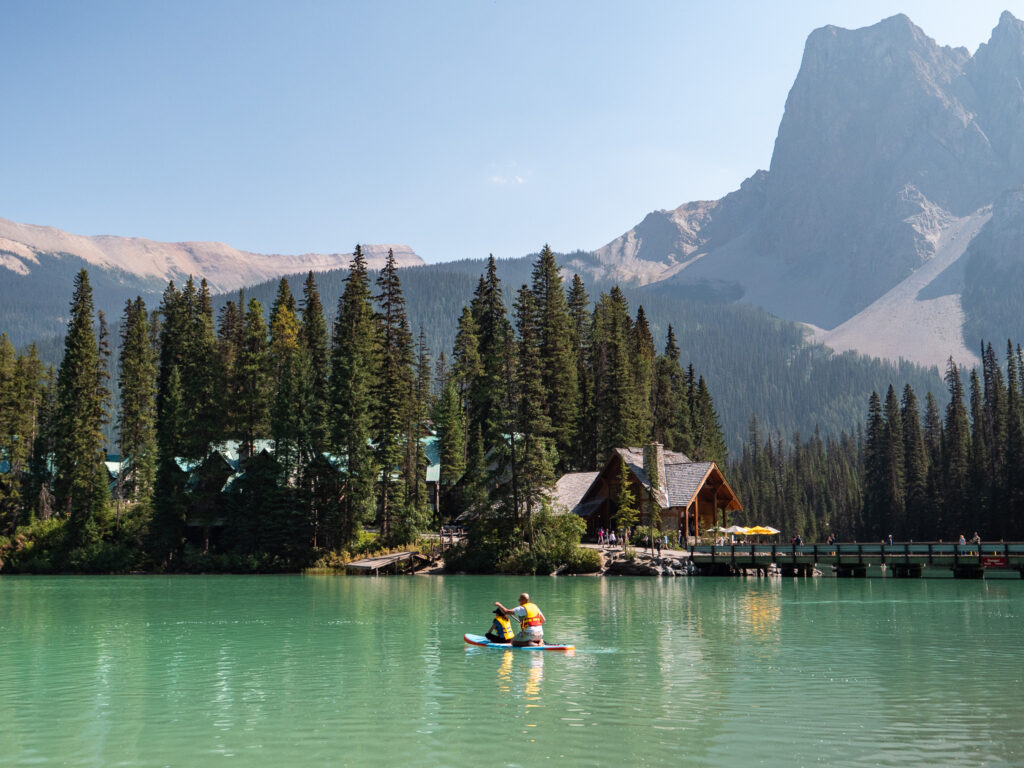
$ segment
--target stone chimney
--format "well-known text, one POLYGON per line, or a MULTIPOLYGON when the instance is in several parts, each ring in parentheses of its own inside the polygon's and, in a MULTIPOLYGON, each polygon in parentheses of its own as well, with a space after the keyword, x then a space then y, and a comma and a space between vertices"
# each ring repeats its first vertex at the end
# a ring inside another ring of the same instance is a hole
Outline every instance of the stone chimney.
POLYGON ((643 468, 651 487, 651 492, 655 493, 658 489, 665 490, 666 477, 663 444, 658 443, 650 443, 643 447, 643 468))

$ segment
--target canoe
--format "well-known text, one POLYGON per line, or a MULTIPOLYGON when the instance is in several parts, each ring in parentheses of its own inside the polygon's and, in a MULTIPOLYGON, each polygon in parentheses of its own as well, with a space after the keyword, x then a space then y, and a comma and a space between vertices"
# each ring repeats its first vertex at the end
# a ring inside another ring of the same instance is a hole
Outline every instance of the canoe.
POLYGON ((552 644, 525 646, 514 646, 509 643, 498 643, 492 642, 484 636, 472 634, 465 634, 464 639, 467 644, 484 647, 510 650, 541 651, 568 651, 576 649, 574 645, 552 644))

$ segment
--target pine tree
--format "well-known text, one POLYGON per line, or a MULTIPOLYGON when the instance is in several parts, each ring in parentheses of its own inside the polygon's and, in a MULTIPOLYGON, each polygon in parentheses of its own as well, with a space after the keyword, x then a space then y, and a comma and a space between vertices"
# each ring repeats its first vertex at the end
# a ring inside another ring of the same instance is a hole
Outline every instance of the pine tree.
POLYGON ((928 471, 926 483, 926 494, 927 504, 932 516, 930 531, 941 531, 945 526, 942 474, 943 470, 942 448, 944 440, 943 431, 938 405, 933 393, 927 392, 923 425, 923 437, 926 455, 928 460, 928 471))
POLYGON ((261 303, 254 298, 249 300, 245 321, 244 335, 236 357, 233 378, 237 385, 236 398, 239 431, 242 444, 241 453, 246 459, 255 453, 255 440, 267 436, 269 431, 269 406, 271 387, 267 332, 261 303))
POLYGON ((642 439, 638 413, 638 393, 635 381, 631 355, 633 328, 626 301, 617 285, 607 294, 602 294, 595 309, 591 368, 594 378, 594 407, 596 418, 597 456, 608 456, 614 448, 640 444, 642 439))
POLYGON ((573 346, 573 324, 560 270, 549 246, 545 244, 532 269, 532 294, 537 304, 539 360, 542 390, 540 394, 548 422, 548 429, 558 453, 558 468, 563 471, 573 465, 573 449, 579 417, 579 390, 576 367, 576 352, 573 346))
POLYGON ((63 358, 58 372, 55 429, 56 494, 57 506, 68 515, 72 546, 84 548, 97 544, 102 536, 109 494, 106 483, 103 426, 108 416, 105 408, 110 394, 102 385, 104 374, 97 339, 92 325, 94 308, 91 287, 86 270, 82 269, 76 276, 63 358))
POLYGON ((431 407, 431 359, 425 333, 421 326, 416 352, 416 360, 409 403, 404 467, 406 507, 405 515, 407 528, 419 530, 427 526, 429 512, 426 486, 427 458, 423 440, 428 434, 428 424, 431 407))
POLYGON ((624 459, 619 454, 619 483, 616 497, 614 519, 616 527, 623 530, 623 536, 626 528, 634 527, 639 519, 639 512, 629 479, 630 473, 624 459))
POLYGON ((311 386, 304 378, 309 375, 308 359, 304 358, 300 342, 301 329, 294 298, 286 279, 281 277, 276 298, 271 310, 270 323, 269 366, 273 384, 277 384, 270 415, 270 431, 275 443, 275 456, 286 476, 291 476, 298 470, 300 449, 309 419, 310 404, 307 393, 311 386))
POLYGON ((590 369, 592 337, 592 317, 589 307, 589 298, 584 283, 578 274, 574 274, 567 300, 570 319, 570 336, 573 366, 576 374, 578 398, 577 418, 574 430, 575 436, 573 452, 571 458, 571 468, 578 470, 595 467, 598 460, 596 454, 596 429, 593 406, 593 380, 590 369))
POLYGON ((138 296, 135 301, 127 300, 121 323, 121 338, 119 364, 119 387, 120 391, 119 426, 120 453, 123 466, 129 468, 132 476, 131 499, 147 505, 152 497, 157 460, 156 435, 156 391, 157 375, 155 355, 149 337, 149 317, 144 301, 138 296))
POLYGON ((1021 373, 1014 351, 1012 341, 1008 340, 1006 357, 1007 373, 1007 433, 1005 459, 1006 473, 1006 514, 1001 517, 998 530, 993 533, 1003 538, 1007 538, 1024 527, 1024 408, 1022 404, 1021 373))
POLYGON ((445 385, 438 403, 435 415, 435 422, 439 442, 440 464, 440 511, 443 519, 449 508, 452 492, 464 473, 466 462, 466 440, 463 413, 459 400, 454 381, 450 378, 445 385))
POLYGON ((310 387, 308 398, 310 404, 308 418, 308 446, 314 454, 324 450, 327 438, 328 388, 330 368, 330 356, 328 332, 324 312, 319 293, 312 270, 310 270, 303 287, 301 343, 305 350, 308 363, 310 387))
POLYGON ((511 367, 512 329, 507 317, 500 280, 497 275, 496 263, 492 254, 489 258, 485 274, 481 278, 470 305, 475 328, 480 365, 479 373, 469 382, 468 403, 469 418, 468 425, 471 436, 479 427, 485 453, 504 442, 511 416, 512 405, 509 399, 508 387, 510 383, 508 374, 511 367))
POLYGON ((888 451, 886 430, 881 400, 874 390, 870 397, 864 449, 865 484, 863 520, 863 529, 857 532, 858 539, 866 537, 877 540, 881 536, 885 523, 886 510, 888 506, 887 481, 888 470, 887 459, 888 451))
POLYGON ((904 463, 904 476, 906 519, 905 528, 896 534, 905 539, 915 538, 919 539, 932 529, 931 521, 927 520, 928 514, 927 486, 928 468, 928 460, 921 428, 917 398, 909 382, 904 388, 901 403, 901 417, 903 429, 904 463))
POLYGON ((699 461, 715 461, 720 467, 724 466, 728 455, 724 437, 712 396, 703 376, 700 376, 696 386, 692 411, 694 415, 694 443, 692 447, 693 459, 699 461))
POLYGON ((410 541, 415 533, 415 521, 408 520, 404 480, 400 475, 408 434, 410 396, 413 386, 412 345, 401 287, 393 252, 389 250, 388 258, 376 281, 379 292, 375 297, 378 305, 377 322, 377 355, 379 362, 379 376, 375 390, 377 406, 374 434, 376 464, 382 468, 376 496, 378 520, 382 536, 386 539, 404 543, 410 541))
POLYGON ((518 355, 516 398, 516 419, 513 431, 513 445, 517 501, 516 517, 522 516, 531 548, 534 542, 533 517, 541 508, 548 489, 554 485, 555 479, 552 442, 547 436, 553 434, 545 398, 544 367, 544 325, 546 320, 533 292, 525 285, 518 291, 515 307, 516 328, 518 335, 517 351, 518 355))
POLYGON ((671 323, 668 328, 665 352, 656 359, 652 398, 653 440, 662 444, 669 450, 685 452, 691 449, 688 432, 688 412, 685 401, 684 374, 680 365, 679 351, 671 323))
POLYGON ((651 441, 654 428, 652 403, 654 386, 655 353, 654 342, 643 306, 639 306, 633 330, 633 334, 631 355, 633 362, 637 409, 637 432, 638 442, 645 444, 651 441))
POLYGON ((885 434, 884 451, 885 500, 881 515, 882 536, 888 533, 902 536, 905 526, 905 504, 904 473, 905 462, 903 424, 894 388, 890 383, 884 405, 885 434))
POLYGON ((968 506, 971 502, 970 495, 970 460, 971 452, 969 423, 964 402, 964 393, 958 369, 951 357, 948 362, 946 377, 950 397, 943 432, 943 444, 942 451, 944 522, 953 528, 948 535, 955 535, 964 531, 968 522, 968 506))
POLYGON ((345 490, 339 502, 337 541, 345 546, 355 540, 364 524, 373 518, 375 507, 375 476, 378 471, 371 445, 375 416, 374 388, 378 375, 377 329, 372 305, 369 279, 361 246, 356 245, 335 320, 331 352, 330 397, 329 421, 331 450, 339 457, 345 490))

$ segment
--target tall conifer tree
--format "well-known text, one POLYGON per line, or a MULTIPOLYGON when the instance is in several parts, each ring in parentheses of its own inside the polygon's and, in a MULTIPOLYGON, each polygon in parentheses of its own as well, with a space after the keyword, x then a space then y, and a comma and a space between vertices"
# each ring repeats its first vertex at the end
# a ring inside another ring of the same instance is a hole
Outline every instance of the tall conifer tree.
POLYGON ((109 416, 105 408, 110 394, 102 385, 105 375, 93 323, 94 303, 87 271, 83 269, 76 275, 63 357, 58 373, 55 434, 56 488, 57 507, 69 516, 72 545, 85 548, 98 542, 102 534, 108 498, 104 460, 103 426, 109 416))
POLYGON ((335 320, 331 352, 330 397, 329 421, 331 450, 339 456, 345 489, 340 499, 337 525, 339 542, 346 545, 355 540, 363 524, 373 518, 375 507, 375 476, 379 470, 371 446, 375 417, 374 397, 379 365, 376 324, 372 305, 369 278, 361 246, 356 245, 335 320))
POLYGON ((579 392, 576 367, 576 355, 573 346, 572 321, 560 271, 550 246, 544 245, 532 270, 532 293, 537 306, 539 359, 542 387, 541 396, 548 420, 548 427, 558 453, 558 466, 562 471, 573 465, 573 448, 579 417, 579 392))
POLYGON ((120 391, 119 428, 120 453, 123 465, 130 469, 132 479, 131 498, 137 502, 148 503, 152 495, 157 461, 156 438, 156 360, 149 336, 149 316, 144 302, 140 296, 133 301, 127 300, 121 323, 121 339, 119 363, 119 387, 120 391))
POLYGON ((379 371, 376 387, 377 406, 374 436, 376 460, 381 469, 377 492, 377 513, 382 535, 386 538, 402 542, 410 541, 415 532, 415 523, 407 518, 405 483, 401 473, 408 434, 410 395, 413 388, 412 344, 401 286, 393 251, 389 250, 387 261, 377 280, 378 293, 375 297, 378 306, 377 321, 378 333, 377 340, 379 371))

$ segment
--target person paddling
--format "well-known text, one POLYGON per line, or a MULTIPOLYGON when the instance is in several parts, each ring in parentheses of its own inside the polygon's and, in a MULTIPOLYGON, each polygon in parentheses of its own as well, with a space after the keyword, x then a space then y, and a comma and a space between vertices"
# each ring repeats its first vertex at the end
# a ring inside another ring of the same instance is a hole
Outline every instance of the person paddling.
POLYGON ((511 626, 511 621, 503 612, 499 607, 494 610, 495 617, 491 627, 485 635, 488 640, 495 643, 507 643, 511 642, 515 634, 511 626))
POLYGON ((506 608, 501 603, 496 601, 495 605, 501 612, 503 616, 514 616, 520 621, 520 632, 512 638, 512 645, 518 647, 543 644, 543 633, 542 626, 546 620, 543 614, 537 606, 531 602, 528 593, 522 593, 519 597, 519 606, 513 609, 506 608))

